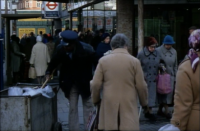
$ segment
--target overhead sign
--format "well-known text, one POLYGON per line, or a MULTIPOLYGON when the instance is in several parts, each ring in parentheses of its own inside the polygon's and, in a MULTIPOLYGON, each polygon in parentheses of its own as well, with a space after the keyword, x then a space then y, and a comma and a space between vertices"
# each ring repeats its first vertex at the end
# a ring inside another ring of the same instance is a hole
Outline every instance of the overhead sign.
POLYGON ((44 11, 44 18, 59 18, 60 17, 59 10, 59 3, 57 2, 51 2, 47 1, 48 2, 44 2, 42 5, 42 14, 44 11))
POLYGON ((58 3, 56 2, 46 2, 45 5, 45 11, 59 11, 58 8, 58 3))

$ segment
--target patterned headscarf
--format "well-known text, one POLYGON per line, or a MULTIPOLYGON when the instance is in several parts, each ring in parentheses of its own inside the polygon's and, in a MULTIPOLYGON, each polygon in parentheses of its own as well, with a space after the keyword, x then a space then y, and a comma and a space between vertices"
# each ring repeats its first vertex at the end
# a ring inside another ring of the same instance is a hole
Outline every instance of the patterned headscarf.
POLYGON ((190 58, 193 71, 194 73, 196 69, 199 62, 200 61, 197 53, 196 52, 200 51, 200 29, 197 29, 193 31, 190 36, 188 40, 189 40, 189 46, 192 48, 189 50, 188 57, 190 58))

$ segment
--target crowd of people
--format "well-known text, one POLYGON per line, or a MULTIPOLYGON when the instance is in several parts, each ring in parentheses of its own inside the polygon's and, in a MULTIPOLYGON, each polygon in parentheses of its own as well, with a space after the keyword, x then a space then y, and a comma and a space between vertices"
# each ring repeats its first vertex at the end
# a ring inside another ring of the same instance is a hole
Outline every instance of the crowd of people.
POLYGON ((55 36, 39 35, 36 38, 32 32, 30 37, 23 36, 21 40, 15 36, 11 36, 11 51, 12 69, 15 80, 20 70, 21 58, 25 58, 27 67, 22 69, 26 70, 31 66, 35 68, 39 85, 43 83, 45 78, 49 79, 50 75, 59 67, 59 83, 61 88, 69 102, 69 130, 79 130, 78 109, 78 98, 81 94, 83 105, 84 122, 86 127, 89 114, 94 105, 100 105, 100 110, 98 128, 100 130, 139 130, 139 120, 137 99, 139 98, 140 104, 143 108, 145 117, 152 121, 156 121, 156 115, 152 113, 152 108, 159 104, 157 115, 167 118, 174 126, 178 127, 182 130, 199 130, 199 89, 200 85, 199 80, 199 62, 200 40, 200 29, 196 29, 191 32, 189 39, 190 50, 183 61, 178 68, 177 61, 177 53, 173 46, 175 42, 172 36, 168 35, 165 36, 161 45, 156 48, 158 44, 157 40, 153 37, 145 37, 143 50, 138 53, 137 58, 128 53, 128 49, 130 45, 129 39, 123 34, 117 34, 112 37, 110 33, 105 33, 101 28, 95 35, 91 35, 90 31, 87 31, 86 35, 80 32, 66 30, 62 32, 57 31, 55 36), (161 94, 157 92, 157 76, 161 73, 166 73, 170 75, 170 83, 172 91, 167 94, 161 94), (173 115, 169 112, 168 105, 174 105, 173 115))

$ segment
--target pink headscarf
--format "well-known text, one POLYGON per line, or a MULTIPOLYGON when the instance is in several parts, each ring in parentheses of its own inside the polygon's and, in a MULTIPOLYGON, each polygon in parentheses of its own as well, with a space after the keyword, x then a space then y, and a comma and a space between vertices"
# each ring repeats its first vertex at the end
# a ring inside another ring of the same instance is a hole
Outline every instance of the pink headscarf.
POLYGON ((193 71, 194 73, 200 60, 199 61, 199 57, 197 53, 196 52, 200 51, 200 29, 197 29, 193 31, 190 36, 188 40, 189 40, 189 46, 192 48, 189 50, 188 57, 190 58, 193 71))

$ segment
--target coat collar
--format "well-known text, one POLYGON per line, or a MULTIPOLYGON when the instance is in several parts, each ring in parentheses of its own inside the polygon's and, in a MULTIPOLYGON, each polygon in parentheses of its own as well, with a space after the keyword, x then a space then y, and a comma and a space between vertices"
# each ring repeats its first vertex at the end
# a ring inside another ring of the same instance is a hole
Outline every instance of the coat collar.
POLYGON ((170 47, 172 48, 168 50, 164 47, 164 43, 160 48, 161 48, 162 53, 165 54, 169 52, 170 53, 173 55, 173 47, 170 47))
POLYGON ((157 51, 155 49, 154 52, 150 52, 147 48, 148 47, 144 47, 143 50, 145 56, 148 56, 152 54, 152 55, 157 56, 157 51))
POLYGON ((116 48, 118 49, 114 49, 111 54, 120 53, 129 54, 127 50, 128 49, 122 48, 116 48))

